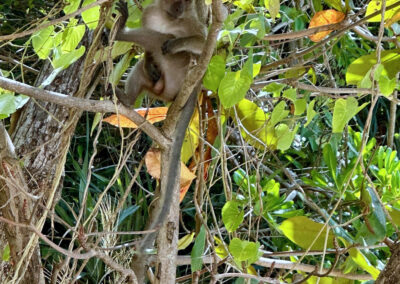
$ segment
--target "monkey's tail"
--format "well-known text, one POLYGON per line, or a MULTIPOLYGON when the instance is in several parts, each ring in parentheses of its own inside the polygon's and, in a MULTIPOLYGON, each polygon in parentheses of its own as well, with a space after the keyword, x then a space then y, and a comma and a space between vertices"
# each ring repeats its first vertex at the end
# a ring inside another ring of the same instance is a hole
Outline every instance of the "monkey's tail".
MULTIPOLYGON (((164 192, 161 192, 161 201, 160 199, 161 208, 154 221, 148 229, 150 230, 157 229, 162 226, 169 213, 173 198, 175 193, 170 191, 174 188, 176 182, 180 182, 180 171, 181 150, 185 135, 186 129, 187 129, 195 107, 197 99, 197 95, 200 89, 201 84, 199 84, 192 92, 183 109, 177 123, 173 137, 175 138, 172 144, 169 157, 170 164, 166 178, 164 192)), ((147 249, 151 248, 157 233, 155 232, 144 236, 141 245, 138 253, 143 254, 147 249)))

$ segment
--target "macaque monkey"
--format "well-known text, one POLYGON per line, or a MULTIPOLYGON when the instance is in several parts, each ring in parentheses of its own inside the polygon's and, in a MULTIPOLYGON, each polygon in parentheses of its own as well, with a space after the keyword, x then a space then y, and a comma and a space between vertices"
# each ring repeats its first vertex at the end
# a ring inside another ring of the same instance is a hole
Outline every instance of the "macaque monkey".
POLYGON ((153 4, 144 9, 142 17, 142 28, 128 30, 124 28, 128 15, 127 3, 121 0, 117 4, 117 9, 121 14, 119 29, 116 35, 116 40, 133 42, 143 47, 145 51, 144 58, 139 61, 132 70, 129 75, 125 87, 125 93, 121 92, 117 92, 118 99, 126 106, 131 106, 143 90, 147 90, 152 97, 168 102, 173 101, 180 90, 188 70, 193 55, 198 56, 202 51, 205 41, 207 31, 205 23, 200 22, 195 8, 195 4, 194 0, 158 0, 153 4))

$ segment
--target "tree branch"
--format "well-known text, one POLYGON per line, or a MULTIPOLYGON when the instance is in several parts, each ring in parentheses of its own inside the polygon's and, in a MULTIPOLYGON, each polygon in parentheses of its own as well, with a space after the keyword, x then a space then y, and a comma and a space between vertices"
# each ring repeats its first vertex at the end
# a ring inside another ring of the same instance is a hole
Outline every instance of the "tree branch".
POLYGON ((118 113, 127 117, 136 124, 162 148, 166 147, 171 144, 170 140, 164 136, 160 130, 146 120, 135 111, 120 104, 114 104, 111 100, 104 101, 84 99, 65 95, 60 93, 49 91, 18 82, 4 77, 0 77, 0 87, 7 90, 26 95, 33 98, 53 103, 70 108, 73 108, 85 111, 105 113, 118 113))

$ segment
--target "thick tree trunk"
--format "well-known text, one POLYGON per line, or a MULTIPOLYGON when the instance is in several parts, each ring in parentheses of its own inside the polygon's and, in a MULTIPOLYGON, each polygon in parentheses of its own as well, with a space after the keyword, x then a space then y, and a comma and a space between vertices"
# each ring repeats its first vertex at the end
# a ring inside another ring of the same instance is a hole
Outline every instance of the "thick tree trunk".
MULTIPOLYGON (((62 179, 66 156, 72 136, 81 113, 51 103, 35 101, 31 99, 23 109, 19 118, 16 130, 12 136, 12 143, 16 150, 10 155, 0 155, 1 163, 0 175, 5 178, 0 180, 0 205, 2 216, 16 223, 29 224, 41 230, 48 214, 53 208, 61 192, 62 184, 62 179)), ((20 227, 10 224, 5 224, 5 233, 11 252, 11 262, 14 271, 9 273, 9 277, 13 278, 14 283, 45 283, 38 243, 38 237, 24 227, 20 227)), ((69 95, 76 95, 79 89, 80 96, 84 94, 89 82, 93 76, 94 68, 85 66, 83 57, 61 73, 45 89, 69 95), (88 75, 83 78, 86 82, 82 85, 82 74, 88 75)), ((39 85, 54 71, 48 62, 42 69, 37 81, 39 85)), ((92 37, 86 34, 84 44, 88 49, 92 37)))
POLYGON ((385 268, 380 274, 377 280, 376 281, 377 284, 395 284, 400 283, 400 245, 398 242, 398 245, 397 243, 392 251, 392 254, 385 268))

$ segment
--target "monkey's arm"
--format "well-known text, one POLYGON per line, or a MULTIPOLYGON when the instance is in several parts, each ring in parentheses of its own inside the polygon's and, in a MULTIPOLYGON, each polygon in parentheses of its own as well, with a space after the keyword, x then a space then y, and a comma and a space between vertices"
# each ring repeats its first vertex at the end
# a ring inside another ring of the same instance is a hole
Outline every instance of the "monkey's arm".
POLYGON ((205 42, 205 38, 201 36, 195 36, 185 37, 169 39, 164 42, 161 48, 164 55, 165 54, 173 54, 185 51, 185 52, 189 52, 193 54, 200 55, 203 49, 205 42))

